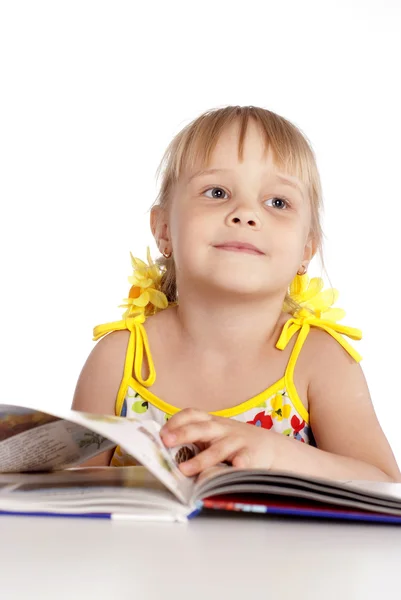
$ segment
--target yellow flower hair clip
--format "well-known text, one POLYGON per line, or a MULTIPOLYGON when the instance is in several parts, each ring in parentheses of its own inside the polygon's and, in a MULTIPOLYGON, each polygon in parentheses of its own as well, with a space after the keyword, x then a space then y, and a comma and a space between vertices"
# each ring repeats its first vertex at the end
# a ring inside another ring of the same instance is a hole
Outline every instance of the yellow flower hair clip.
POLYGON ((324 281, 320 278, 316 277, 311 279, 306 274, 296 276, 290 286, 289 295, 292 300, 297 303, 300 307, 296 314, 297 317, 307 317, 313 315, 318 318, 328 321, 336 322, 344 318, 346 313, 343 309, 331 307, 337 302, 339 294, 336 289, 330 288, 323 291, 324 281))
POLYGON ((143 313, 147 316, 154 314, 159 310, 167 308, 168 302, 166 295, 160 289, 160 285, 163 273, 159 266, 155 264, 151 257, 149 248, 147 248, 147 256, 148 264, 135 257, 130 253, 133 270, 133 275, 127 278, 131 286, 128 297, 122 301, 125 303, 119 306, 126 309, 123 315, 123 319, 143 313))

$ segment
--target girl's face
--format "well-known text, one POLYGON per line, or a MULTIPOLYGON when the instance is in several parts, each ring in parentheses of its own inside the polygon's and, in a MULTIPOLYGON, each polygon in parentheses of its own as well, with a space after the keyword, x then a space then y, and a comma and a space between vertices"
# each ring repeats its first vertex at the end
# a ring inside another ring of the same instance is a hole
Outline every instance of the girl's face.
POLYGON ((243 294, 257 296, 284 295, 301 264, 309 261, 313 254, 313 242, 310 237, 311 210, 304 186, 297 178, 277 170, 270 152, 264 156, 265 142, 256 124, 250 122, 248 128, 244 146, 243 163, 238 160, 238 126, 234 125, 222 134, 211 157, 210 164, 205 168, 183 173, 175 188, 167 214, 160 216, 162 223, 159 242, 161 251, 167 248, 172 251, 176 266, 178 290, 182 288, 201 289, 206 286, 209 292, 243 294))

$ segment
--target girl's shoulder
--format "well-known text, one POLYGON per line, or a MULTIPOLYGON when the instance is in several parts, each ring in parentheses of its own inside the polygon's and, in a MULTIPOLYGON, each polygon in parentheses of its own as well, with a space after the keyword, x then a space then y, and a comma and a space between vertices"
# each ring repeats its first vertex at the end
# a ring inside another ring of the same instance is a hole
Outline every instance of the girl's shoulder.
POLYGON ((332 370, 340 370, 347 367, 347 365, 357 365, 360 369, 359 362, 361 361, 355 359, 348 350, 343 347, 332 335, 325 330, 316 327, 312 327, 308 334, 299 357, 300 364, 302 364, 305 371, 309 372, 311 377, 316 373, 320 374, 332 370))
POLYGON ((82 369, 76 386, 72 408, 76 410, 104 414, 114 414, 115 399, 123 376, 126 351, 130 332, 124 330, 111 332, 101 339, 91 351, 82 369))
POLYGON ((123 370, 130 333, 128 329, 120 330, 111 331, 96 343, 89 356, 88 361, 90 361, 91 367, 100 373, 106 370, 105 377, 116 372, 120 379, 123 370))

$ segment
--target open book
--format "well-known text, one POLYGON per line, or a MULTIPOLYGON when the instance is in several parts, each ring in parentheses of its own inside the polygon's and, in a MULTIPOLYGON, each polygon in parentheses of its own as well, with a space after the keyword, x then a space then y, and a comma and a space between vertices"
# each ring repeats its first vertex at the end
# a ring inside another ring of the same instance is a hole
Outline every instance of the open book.
POLYGON ((364 481, 337 481, 321 478, 307 478, 293 473, 262 470, 236 469, 227 465, 218 466, 206 471, 196 478, 184 477, 177 465, 197 450, 193 447, 166 448, 159 435, 160 427, 157 423, 113 416, 103 416, 73 411, 51 413, 15 405, 0 405, 0 514, 20 514, 62 516, 84 516, 101 518, 184 521, 207 509, 354 520, 401 523, 401 484, 364 481), (130 454, 141 466, 76 468, 79 464, 117 445, 130 454))

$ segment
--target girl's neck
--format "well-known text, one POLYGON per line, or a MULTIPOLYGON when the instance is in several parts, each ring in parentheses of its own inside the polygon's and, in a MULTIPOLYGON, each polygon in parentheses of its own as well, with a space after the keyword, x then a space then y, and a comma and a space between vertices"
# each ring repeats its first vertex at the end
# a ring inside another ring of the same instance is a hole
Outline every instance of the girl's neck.
POLYGON ((222 354, 226 355, 242 353, 253 354, 258 353, 270 341, 275 344, 282 326, 287 317, 282 311, 283 300, 282 296, 265 298, 238 297, 223 295, 212 297, 197 293, 180 293, 178 306, 175 312, 175 317, 178 331, 184 343, 188 345, 188 350, 207 349, 217 354, 222 354))

